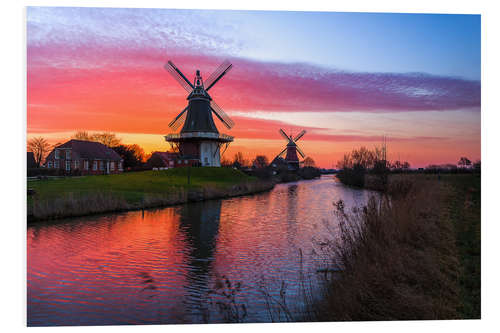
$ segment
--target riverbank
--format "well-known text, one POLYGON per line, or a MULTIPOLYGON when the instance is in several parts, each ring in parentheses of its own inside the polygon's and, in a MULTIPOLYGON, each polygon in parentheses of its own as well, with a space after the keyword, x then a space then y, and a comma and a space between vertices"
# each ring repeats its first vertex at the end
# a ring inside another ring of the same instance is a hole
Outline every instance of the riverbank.
POLYGON ((28 197, 28 222, 40 221, 110 212, 116 212, 174 205, 188 202, 231 197, 251 194, 270 190, 274 187, 275 183, 271 181, 263 181, 231 168, 178 168, 169 170, 136 172, 112 175, 77 177, 69 177, 61 179, 29 181, 27 186, 29 190, 33 190, 35 194, 28 197))
POLYGON ((415 175, 389 175, 387 190, 390 195, 379 202, 372 200, 365 209, 355 212, 345 212, 341 204, 337 206, 337 213, 341 221, 341 242, 331 242, 328 248, 333 265, 341 269, 341 273, 326 283, 318 301, 310 310, 315 320, 404 320, 427 319, 479 319, 480 314, 480 174, 453 175, 415 175))

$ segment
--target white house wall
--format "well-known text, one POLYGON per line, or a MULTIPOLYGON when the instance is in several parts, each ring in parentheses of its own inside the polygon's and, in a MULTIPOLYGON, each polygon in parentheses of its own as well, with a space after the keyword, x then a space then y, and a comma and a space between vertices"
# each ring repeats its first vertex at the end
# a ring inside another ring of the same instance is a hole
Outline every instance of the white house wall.
POLYGON ((213 141, 202 141, 200 144, 200 159, 203 167, 204 166, 211 166, 220 167, 220 153, 218 149, 218 143, 213 141))

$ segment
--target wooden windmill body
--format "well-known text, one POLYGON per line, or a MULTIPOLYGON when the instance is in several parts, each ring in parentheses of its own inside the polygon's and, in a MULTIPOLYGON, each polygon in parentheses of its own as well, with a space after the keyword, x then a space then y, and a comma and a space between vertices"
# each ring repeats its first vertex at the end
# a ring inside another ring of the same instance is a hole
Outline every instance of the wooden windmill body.
POLYGON ((172 147, 179 152, 179 158, 185 165, 208 166, 220 166, 220 156, 234 139, 233 137, 228 135, 219 133, 213 118, 212 113, 229 129, 234 126, 234 122, 227 115, 213 100, 208 91, 232 68, 232 64, 224 62, 204 83, 199 70, 196 71, 196 76, 192 84, 171 61, 164 66, 189 94, 187 98, 188 104, 169 125, 170 129, 177 130, 183 122, 183 126, 180 132, 166 135, 165 140, 170 143, 172 147))
POLYGON ((298 154, 303 158, 305 158, 305 156, 301 149, 298 147, 296 142, 307 132, 303 129, 295 138, 291 135, 286 134, 281 128, 279 132, 287 142, 286 147, 277 155, 275 159, 280 157, 286 152, 284 160, 288 164, 288 169, 293 170, 297 170, 300 166, 300 162, 298 154))

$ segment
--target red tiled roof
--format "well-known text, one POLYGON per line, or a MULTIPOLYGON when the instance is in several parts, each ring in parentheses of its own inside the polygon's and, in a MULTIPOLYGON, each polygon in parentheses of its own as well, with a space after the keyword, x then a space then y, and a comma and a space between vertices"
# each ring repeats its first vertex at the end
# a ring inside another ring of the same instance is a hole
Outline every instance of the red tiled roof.
POLYGON ((71 148, 72 152, 72 158, 93 159, 109 160, 114 161, 118 161, 122 160, 119 154, 112 149, 105 145, 97 142, 78 140, 73 139, 65 143, 56 147, 47 157, 47 159, 54 159, 54 154, 55 149, 60 148, 71 148))
POLYGON ((166 163, 166 165, 168 161, 173 160, 178 158, 178 154, 177 153, 163 152, 154 152, 151 156, 156 155, 162 159, 162 161, 166 163))

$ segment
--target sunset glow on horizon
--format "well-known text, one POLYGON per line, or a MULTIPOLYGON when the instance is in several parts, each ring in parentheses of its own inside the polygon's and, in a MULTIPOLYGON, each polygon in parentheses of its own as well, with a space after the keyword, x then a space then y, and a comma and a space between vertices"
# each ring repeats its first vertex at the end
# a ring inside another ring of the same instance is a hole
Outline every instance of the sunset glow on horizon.
POLYGON ((123 143, 141 145, 147 153, 170 149, 163 136, 172 132, 167 125, 187 104, 187 94, 163 67, 170 58, 191 80, 198 68, 205 79, 227 58, 235 66, 209 93, 237 124, 229 131, 216 119, 219 131, 236 137, 223 157, 231 159, 240 150, 248 160, 262 153, 272 160, 287 144, 278 132, 279 128, 296 133, 304 128, 308 132, 298 143, 307 156, 313 157, 319 167, 332 168, 344 153, 361 146, 371 147, 381 144, 383 135, 387 136, 389 159, 408 160, 413 168, 433 164, 456 163, 462 155, 474 161, 481 158, 481 74, 480 15, 451 15, 222 11, 139 9, 28 7, 27 13, 27 139, 41 135, 51 143, 67 141, 77 131, 116 133, 123 143))

